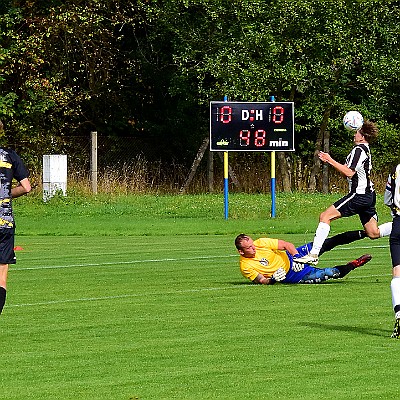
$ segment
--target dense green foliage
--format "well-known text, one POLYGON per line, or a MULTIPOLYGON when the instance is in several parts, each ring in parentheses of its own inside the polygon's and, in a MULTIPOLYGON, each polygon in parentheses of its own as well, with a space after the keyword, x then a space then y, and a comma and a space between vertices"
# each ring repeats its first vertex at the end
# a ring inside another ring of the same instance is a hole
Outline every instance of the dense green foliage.
POLYGON ((379 156, 374 158, 375 168, 385 170, 398 159, 400 144, 398 137, 400 98, 400 48, 398 40, 400 27, 400 7, 397 1, 355 0, 351 1, 283 0, 274 1, 256 0, 175 0, 69 1, 50 0, 28 2, 10 1, 2 3, 0 13, 0 118, 6 123, 6 132, 1 141, 18 149, 30 165, 36 162, 36 154, 44 151, 75 151, 73 135, 86 135, 93 129, 108 137, 133 137, 139 140, 143 148, 152 147, 167 161, 191 162, 203 138, 208 135, 208 103, 227 95, 230 100, 265 101, 272 95, 283 101, 294 101, 296 122, 296 153, 279 159, 295 188, 295 181, 310 178, 306 166, 312 167, 314 150, 320 148, 324 135, 330 134, 332 155, 341 159, 351 145, 351 135, 341 127, 342 115, 350 109, 357 109, 380 126, 381 136, 375 150, 379 156))

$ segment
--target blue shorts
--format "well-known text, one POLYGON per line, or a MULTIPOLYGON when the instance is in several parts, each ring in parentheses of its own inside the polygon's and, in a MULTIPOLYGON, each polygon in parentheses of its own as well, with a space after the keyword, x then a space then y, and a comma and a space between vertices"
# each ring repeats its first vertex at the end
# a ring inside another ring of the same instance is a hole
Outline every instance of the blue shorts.
MULTIPOLYGON (((340 271, 336 268, 317 268, 305 263, 302 271, 296 272, 292 270, 293 255, 287 253, 290 263, 290 268, 286 276, 285 280, 282 281, 282 283, 319 283, 331 278, 335 279, 339 277, 340 271)), ((308 243, 300 247, 296 248, 300 256, 306 255, 310 252, 312 247, 312 243, 308 243)))

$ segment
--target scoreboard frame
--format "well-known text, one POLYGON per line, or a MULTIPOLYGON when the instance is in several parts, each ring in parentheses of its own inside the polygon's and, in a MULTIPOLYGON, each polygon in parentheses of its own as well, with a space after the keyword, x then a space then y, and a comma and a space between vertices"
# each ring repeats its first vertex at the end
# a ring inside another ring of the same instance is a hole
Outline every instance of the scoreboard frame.
POLYGON ((294 102, 246 102, 210 101, 210 151, 294 151, 294 102))

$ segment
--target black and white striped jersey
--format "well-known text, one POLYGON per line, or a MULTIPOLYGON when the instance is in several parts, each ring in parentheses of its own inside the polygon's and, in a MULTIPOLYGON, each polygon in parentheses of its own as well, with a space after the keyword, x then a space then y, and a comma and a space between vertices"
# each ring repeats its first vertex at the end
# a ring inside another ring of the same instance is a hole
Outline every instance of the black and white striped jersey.
POLYGON ((372 165, 371 156, 368 144, 359 144, 354 146, 352 150, 349 154, 346 159, 346 166, 356 172, 351 178, 347 178, 349 185, 349 192, 353 193, 362 194, 370 193, 374 192, 374 186, 370 178, 370 174, 372 169, 372 165))

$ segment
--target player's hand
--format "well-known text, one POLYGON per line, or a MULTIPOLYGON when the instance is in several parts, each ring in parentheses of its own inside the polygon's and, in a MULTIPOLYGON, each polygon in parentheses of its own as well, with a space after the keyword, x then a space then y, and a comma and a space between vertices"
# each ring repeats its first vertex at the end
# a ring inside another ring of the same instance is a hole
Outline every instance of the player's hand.
POLYGON ((272 278, 276 281, 281 281, 285 279, 286 277, 286 272, 283 267, 280 267, 279 269, 275 271, 275 272, 272 276, 272 278))
POLYGON ((294 272, 298 272, 303 270, 304 268, 304 264, 297 262, 294 260, 292 262, 292 269, 294 272))

